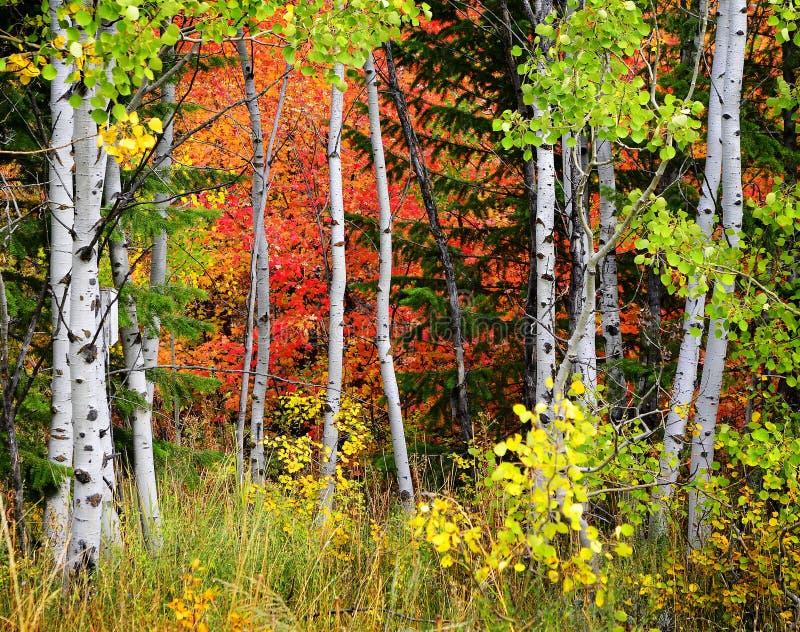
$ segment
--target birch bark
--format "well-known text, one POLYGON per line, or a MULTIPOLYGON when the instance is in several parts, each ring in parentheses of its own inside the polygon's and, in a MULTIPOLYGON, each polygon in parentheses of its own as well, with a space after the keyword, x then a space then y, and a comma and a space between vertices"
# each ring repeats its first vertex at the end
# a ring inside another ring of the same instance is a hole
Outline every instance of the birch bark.
MULTIPOLYGON (((152 446, 152 419, 151 400, 148 404, 148 383, 146 378, 144 354, 136 304, 129 295, 122 303, 129 325, 120 328, 126 374, 126 386, 139 395, 146 404, 134 410, 130 419, 134 440, 134 463, 137 492, 141 515, 143 534, 152 552, 160 549, 162 542, 152 446)), ((114 283, 117 291, 121 291, 130 278, 129 254, 124 236, 122 240, 111 239, 109 252, 114 283)), ((114 160, 109 160, 106 174, 106 204, 112 206, 121 191, 119 166, 114 160)))
POLYGON ((376 339, 381 373, 387 405, 400 500, 406 509, 413 509, 414 493, 405 436, 399 390, 394 367, 391 345, 390 315, 389 311, 392 275, 392 217, 380 120, 377 77, 372 53, 364 65, 368 97, 370 136, 376 180, 379 208, 379 229, 380 233, 379 260, 379 273, 376 314, 376 339))
POLYGON ((75 110, 73 141, 75 165, 75 217, 73 235, 70 310, 70 347, 69 356, 74 437, 74 481, 71 537, 68 556, 68 567, 73 574, 96 567, 100 547, 102 500, 102 456, 98 404, 101 394, 102 353, 97 346, 97 317, 101 304, 98 277, 98 257, 97 238, 101 223, 100 211, 107 155, 96 147, 97 126, 91 117, 91 100, 97 91, 94 87, 85 87, 82 104, 75 110))
MULTIPOLYGON (((73 110, 65 96, 68 90, 67 78, 71 69, 55 55, 50 61, 57 73, 50 86, 50 108, 52 124, 50 143, 52 150, 48 157, 48 200, 51 238, 49 279, 51 296, 53 361, 51 410, 52 414, 48 444, 48 459, 58 465, 71 466, 73 455, 72 411, 69 360, 70 272, 72 261, 72 241, 70 233, 74 224, 73 179, 72 168, 74 164, 70 146, 73 130, 73 110)), ((43 527, 57 565, 64 564, 69 527, 70 480, 65 477, 57 489, 46 501, 43 519, 43 527)), ((54 35, 63 34, 57 15, 62 0, 54 0, 49 7, 51 26, 54 35)))
POLYGON ((236 44, 245 83, 246 103, 250 120, 253 143, 253 176, 251 195, 253 213, 255 274, 251 278, 251 288, 255 286, 255 297, 257 306, 250 318, 251 323, 254 316, 258 327, 257 356, 251 407, 251 453, 250 457, 251 477, 254 483, 263 483, 265 466, 264 459, 264 413, 270 358, 271 331, 270 310, 270 282, 268 242, 264 221, 265 211, 270 182, 270 170, 273 157, 274 144, 278 129, 291 67, 287 65, 282 84, 266 154, 264 150, 262 121, 255 81, 253 62, 241 30, 236 44))
MULTIPOLYGON (((738 249, 743 217, 743 201, 740 132, 740 107, 747 27, 747 0, 728 0, 729 28, 727 47, 727 60, 723 92, 721 136, 722 141, 722 220, 724 235, 729 247, 738 249)), ((696 406, 696 422, 699 432, 692 441, 690 480, 708 482, 714 457, 715 430, 728 342, 728 327, 725 317, 716 317, 709 328, 703 371, 696 406)), ((696 488, 689 491, 688 546, 701 549, 711 531, 708 516, 707 497, 696 488)), ((730 295, 734 290, 733 285, 718 283, 715 292, 730 295)))
MULTIPOLYGON (((657 508, 650 518, 650 536, 657 537, 663 535, 666 529, 666 518, 664 502, 671 497, 677 480, 680 453, 683 446, 687 418, 694 394, 702 332, 704 328, 705 294, 696 294, 697 282, 693 278, 690 282, 685 308, 684 333, 678 358, 668 416, 665 424, 663 453, 659 465, 659 474, 653 494, 653 500, 657 508)), ((707 124, 707 146, 704 176, 696 221, 709 242, 712 233, 722 166, 722 110, 724 84, 726 75, 730 12, 728 1, 720 3, 718 10, 715 49, 711 73, 711 83, 707 124)))
MULTIPOLYGON (((621 408, 625 403, 627 387, 621 364, 624 354, 619 311, 619 302, 616 248, 612 248, 601 263, 599 272, 600 284, 600 305, 602 332, 604 337, 606 398, 610 406, 610 414, 613 421, 621 419, 621 408)), ((616 184, 611 141, 601 140, 597 142, 597 169, 600 191, 600 225, 599 242, 600 248, 613 237, 617 222, 617 212, 615 198, 616 184)))
MULTIPOLYGON (((332 508, 336 482, 337 449, 339 434, 336 425, 336 417, 340 410, 343 367, 344 327, 344 299, 346 283, 345 236, 345 222, 342 186, 341 145, 343 109, 343 93, 333 85, 327 151, 329 174, 331 226, 331 261, 330 310, 328 352, 328 374, 324 415, 323 444, 324 455, 322 470, 325 485, 320 496, 320 520, 324 522, 332 508)), ((342 64, 337 63, 334 68, 336 75, 343 80, 344 72, 342 64)))
POLYGON ((103 480, 101 530, 101 552, 107 553, 122 544, 119 517, 116 510, 116 474, 113 437, 113 425, 107 391, 106 373, 108 366, 108 349, 115 343, 118 324, 116 317, 116 292, 104 287, 101 291, 101 308, 97 318, 98 346, 102 353, 101 380, 101 388, 97 408, 102 457, 101 474, 103 480))
POLYGON ((575 147, 569 147, 566 135, 562 141, 563 172, 564 176, 565 214, 570 231, 570 254, 571 258, 569 304, 570 336, 574 333, 586 304, 592 315, 585 322, 585 331, 581 331, 576 355, 572 360, 574 373, 579 373, 586 390, 584 400, 587 405, 593 403, 596 396, 597 384, 595 340, 596 325, 594 316, 595 312, 596 293, 589 291, 584 280, 590 255, 593 251, 593 245, 583 227, 588 224, 585 189, 588 152, 585 135, 581 133, 573 136, 576 142, 575 147))

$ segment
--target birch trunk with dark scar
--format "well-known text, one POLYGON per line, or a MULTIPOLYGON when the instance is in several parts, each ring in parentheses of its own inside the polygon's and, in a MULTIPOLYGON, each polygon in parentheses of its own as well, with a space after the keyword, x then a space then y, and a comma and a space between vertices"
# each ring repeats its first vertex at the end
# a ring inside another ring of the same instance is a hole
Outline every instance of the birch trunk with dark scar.
MULTIPOLYGON (((330 308, 328 354, 328 375, 324 413, 323 446, 325 453, 323 458, 322 473, 325 483, 320 496, 320 512, 318 518, 319 523, 326 522, 333 505, 336 479, 337 450, 339 434, 335 421, 340 409, 342 388, 344 332, 344 303, 346 283, 345 236, 345 222, 342 186, 341 141, 343 110, 343 93, 334 85, 332 89, 330 119, 327 151, 329 172, 331 227, 331 263, 330 308)), ((344 72, 342 64, 338 63, 333 67, 338 77, 343 79, 344 72)))
POLYGON ((646 426, 651 428, 659 425, 658 410, 659 406, 660 386, 659 373, 663 358, 661 335, 661 318, 663 289, 660 278, 663 265, 659 260, 650 265, 645 269, 646 285, 646 309, 642 310, 640 322, 640 333, 641 337, 640 346, 640 363, 645 369, 638 382, 637 389, 640 399, 638 407, 638 415, 646 426))
MULTIPOLYGON (((653 500, 658 508, 650 517, 650 537, 659 537, 665 533, 667 522, 664 504, 672 495, 677 478, 680 453, 684 444, 686 421, 694 395, 701 339, 704 328, 705 294, 697 292, 697 279, 690 279, 685 308, 684 329, 670 401, 670 407, 665 424, 663 453, 659 465, 659 475, 653 491, 653 500)), ((707 119, 707 144, 705 169, 696 221, 708 242, 711 238, 722 166, 722 110, 724 82, 727 64, 728 34, 728 2, 721 2, 718 9, 714 59, 712 63, 709 105, 707 119)))
MULTIPOLYGON (((621 417, 626 398, 627 386, 621 365, 624 355, 619 308, 618 275, 617 271, 616 248, 611 248, 601 264, 599 272, 600 286, 600 306, 602 330, 604 341, 606 398, 610 406, 611 420, 618 421, 621 417)), ((599 244, 601 248, 614 234, 617 221, 615 173, 611 141, 599 140, 597 144, 597 169, 600 192, 600 223, 599 244)))
MULTIPOLYGON (((158 510, 155 470, 152 448, 152 415, 151 404, 135 407, 129 419, 134 436, 134 466, 137 494, 141 515, 143 534, 152 551, 161 547, 160 518, 158 510)), ((145 371, 145 361, 137 308, 132 297, 128 296, 121 301, 129 324, 119 329, 126 372, 125 377, 126 387, 147 402, 148 386, 145 371)), ((130 279, 129 251, 125 240, 111 238, 109 252, 115 287, 119 293, 130 279)), ((121 192, 119 164, 114 160, 110 160, 107 165, 105 186, 107 206, 112 207, 121 192)))
POLYGON ((461 431, 463 442, 469 442, 473 437, 473 429, 470 416, 466 378, 467 374, 461 320, 461 310, 455 272, 446 238, 440 224, 437 206, 428 172, 423 160, 420 144, 412 124, 405 97, 399 83, 390 43, 386 43, 384 47, 390 88, 409 152, 411 165, 420 188, 421 195, 428 217, 431 233, 437 246, 443 270, 448 298, 450 325, 456 364, 457 382, 452 397, 454 419, 461 431))
MULTIPOLYGON (((536 209, 537 205, 536 186, 536 163, 532 154, 528 160, 523 159, 523 184, 525 188, 529 220, 529 265, 524 317, 523 380, 523 404, 532 411, 536 403, 536 289, 537 285, 536 264, 536 209)), ((519 73, 512 52, 513 42, 512 38, 511 17, 506 0, 501 0, 501 21, 500 38, 503 43, 506 73, 514 89, 518 114, 526 118, 533 118, 533 108, 524 104, 519 73)))
POLYGON ((567 143, 568 135, 562 141, 562 150, 565 198, 565 213, 570 231, 570 252, 571 260, 568 310, 571 337, 580 321, 580 316, 586 304, 591 311, 591 316, 583 325, 587 330, 580 333, 580 342, 573 361, 573 372, 580 375, 586 390, 584 398, 587 404, 593 403, 597 388, 595 340, 595 314, 596 292, 590 292, 585 283, 588 258, 593 250, 593 244, 584 230, 584 225, 588 223, 588 198, 585 194, 585 182, 587 178, 588 152, 585 134, 574 134, 575 146, 570 148, 567 143))
MULTIPOLYGON (((257 358, 251 408, 251 452, 250 456, 251 478, 254 483, 263 483, 265 470, 264 455, 264 413, 269 369, 271 336, 269 254, 264 218, 270 182, 270 171, 274 146, 285 96, 290 67, 286 68, 267 150, 265 156, 261 115, 254 76, 253 61, 240 29, 236 45, 245 84, 246 103, 250 120, 253 143, 253 176, 251 194, 253 214, 255 275, 251 275, 251 294, 255 286, 254 294, 258 311, 251 315, 250 328, 254 316, 258 329, 257 358)), ((236 429, 243 436, 243 429, 236 429)), ((247 410, 245 405, 240 412, 247 410)))
POLYGON ((364 67, 367 88, 371 143, 379 207, 379 227, 380 235, 379 274, 376 311, 376 339, 381 373, 387 405, 400 500, 406 509, 412 510, 414 506, 414 492, 405 437, 400 396, 394 366, 391 346, 390 303, 393 258, 392 247, 392 217, 380 121, 378 87, 373 57, 371 53, 364 67))
MULTIPOLYGON (((136 479, 142 514, 143 527, 151 552, 158 552, 163 544, 158 496, 152 446, 152 409, 155 384, 146 379, 147 416, 138 427, 133 426, 136 479)), ((163 133, 155 148, 154 159, 158 167, 155 175, 160 181, 162 190, 156 193, 154 202, 162 217, 166 218, 171 194, 169 189, 174 135, 173 110, 175 102, 175 84, 167 81, 162 88, 161 103, 168 108, 169 117, 165 123, 163 133)), ((150 289, 157 292, 165 285, 167 276, 167 254, 168 240, 166 230, 162 230, 154 239, 151 250, 150 289)), ((152 329, 145 327, 142 348, 145 370, 157 367, 161 333, 159 318, 154 315, 152 329)))
MULTIPOLYGON (((731 248, 738 248, 743 218, 743 202, 740 130, 740 107, 747 27, 747 0, 728 0, 729 30, 727 46, 727 59, 723 95, 721 136, 722 140, 722 215, 723 237, 731 248)), ((728 342, 728 323, 724 317, 714 318, 709 328, 703 371, 696 406, 696 422, 699 432, 692 441, 690 468, 691 481, 707 482, 710 478, 714 455, 715 432, 728 342)), ((689 493, 688 540, 690 548, 701 549, 711 532, 709 499, 694 487, 689 493)), ((730 295, 734 290, 733 284, 718 283, 715 292, 730 295)))
POLYGON ((97 407, 99 418, 102 461, 101 473, 103 482, 101 528, 101 550, 105 555, 122 545, 119 516, 117 512, 116 483, 116 473, 113 438, 113 426, 109 401, 107 395, 106 373, 108 365, 108 350, 116 341, 118 323, 116 317, 116 293, 104 287, 101 291, 101 309, 98 315, 97 325, 98 339, 97 343, 102 355, 101 378, 101 389, 97 407))
POLYGON ((75 217, 73 235, 70 310, 70 348, 69 355, 74 443, 74 480, 71 540, 69 544, 68 569, 75 574, 96 567, 100 546, 103 483, 100 416, 98 409, 101 393, 102 352, 97 345, 97 317, 101 305, 98 271, 97 233, 101 225, 100 212, 107 155, 96 147, 97 125, 91 117, 91 99, 95 96, 96 88, 86 86, 80 106, 75 110, 73 140, 75 167, 75 217))
MULTIPOLYGON (((535 229, 536 283, 536 402, 545 404, 549 407, 553 401, 553 381, 556 376, 556 340, 555 317, 556 313, 555 270, 556 255, 554 234, 556 203, 556 180, 554 150, 552 145, 543 143, 536 148, 537 190, 535 229)), ((552 0, 537 0, 534 16, 528 4, 524 3, 533 23, 542 22, 553 10, 552 0)), ((549 39, 539 38, 539 48, 546 57, 552 44, 549 39)), ((534 118, 541 118, 546 113, 534 107, 534 118)), ((541 420, 545 423, 550 419, 544 412, 541 420)), ((543 61, 538 67, 543 71, 543 61)))
MULTIPOLYGON (((70 143, 73 131, 73 108, 64 97, 68 90, 67 77, 71 70, 59 56, 54 56, 49 60, 57 73, 50 86, 50 107, 52 130, 50 141, 51 151, 48 155, 48 205, 50 213, 50 235, 51 239, 49 280, 51 293, 52 339, 51 419, 48 443, 48 459, 58 465, 71 467, 73 455, 72 406, 70 389, 69 348, 70 272, 72 261, 72 239, 70 234, 74 221, 72 158, 70 143)), ((64 477, 55 492, 46 499, 43 518, 43 529, 57 566, 64 564, 69 528, 70 479, 64 477)), ((57 16, 62 0, 52 0, 49 7, 53 36, 64 35, 57 16)))

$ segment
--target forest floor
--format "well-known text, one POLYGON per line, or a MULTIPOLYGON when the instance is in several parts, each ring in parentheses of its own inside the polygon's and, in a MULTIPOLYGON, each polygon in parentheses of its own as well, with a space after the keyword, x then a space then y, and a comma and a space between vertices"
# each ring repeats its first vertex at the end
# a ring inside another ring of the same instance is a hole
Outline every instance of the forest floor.
MULTIPOLYGON (((124 548, 108 552, 86 586, 76 586, 65 596, 61 574, 49 569, 44 553, 25 559, 14 553, 10 525, 3 521, 0 548, 0 627, 27 632, 36 630, 82 632, 173 630, 230 631, 454 630, 653 630, 662 611, 640 588, 640 578, 655 571, 664 560, 642 545, 633 559, 615 560, 603 604, 598 604, 591 588, 564 595, 559 584, 550 583, 543 571, 505 572, 496 580, 478 582, 462 562, 445 569, 430 545, 415 539, 407 515, 390 502, 382 473, 367 469, 361 481, 366 502, 361 508, 340 514, 321 529, 296 500, 257 491, 238 491, 233 483, 232 464, 223 462, 187 477, 185 463, 168 466, 161 476, 163 548, 152 556, 143 542, 136 508, 122 502, 124 548)), ((726 629, 706 621, 674 622, 679 630, 726 629)), ((129 487, 123 497, 132 498, 129 487)))

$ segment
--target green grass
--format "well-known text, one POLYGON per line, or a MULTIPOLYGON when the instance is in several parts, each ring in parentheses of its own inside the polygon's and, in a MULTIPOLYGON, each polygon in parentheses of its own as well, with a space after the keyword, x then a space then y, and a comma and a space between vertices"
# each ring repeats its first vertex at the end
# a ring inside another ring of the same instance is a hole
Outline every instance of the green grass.
MULTIPOLYGON (((243 630, 385 631, 406 630, 612 630, 620 624, 613 616, 623 609, 629 617, 620 630, 647 630, 655 626, 659 613, 638 591, 637 574, 657 571, 665 556, 641 542, 633 559, 618 560, 611 572, 606 605, 599 609, 590 590, 566 595, 536 572, 504 573, 500 583, 477 584, 465 567, 441 568, 437 557, 426 544, 412 544, 406 516, 392 507, 379 479, 366 481, 367 511, 348 517, 342 528, 321 531, 297 511, 259 501, 251 505, 236 491, 226 467, 210 469, 184 480, 183 464, 177 463, 162 475, 161 488, 164 546, 157 556, 151 556, 142 541, 136 508, 125 502, 123 526, 124 548, 106 556, 86 587, 77 587, 65 596, 60 575, 49 569, 44 553, 25 560, 14 554, 8 524, 3 521, 0 546, 0 629, 97 632, 183 629, 167 604, 179 596, 193 560, 199 559, 204 567, 202 587, 217 590, 204 619, 211 631, 233 630, 228 617, 234 612, 250 621, 243 630)), ((696 620, 676 622, 676 630, 728 629, 698 612, 696 620)))

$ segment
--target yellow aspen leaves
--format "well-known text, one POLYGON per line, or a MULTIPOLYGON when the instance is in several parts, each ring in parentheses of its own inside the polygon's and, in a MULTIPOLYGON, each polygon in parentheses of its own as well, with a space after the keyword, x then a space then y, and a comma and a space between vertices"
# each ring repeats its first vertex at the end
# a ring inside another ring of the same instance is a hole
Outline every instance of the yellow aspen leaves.
POLYGON ((119 163, 131 166, 149 151, 154 148, 157 141, 155 134, 163 133, 163 122, 157 118, 149 118, 146 124, 142 124, 137 113, 133 112, 113 124, 109 124, 100 130, 97 140, 97 147, 103 147, 105 152, 119 163))
POLYGON ((40 75, 41 71, 29 55, 15 53, 8 56, 6 63, 6 70, 14 73, 22 85, 26 85, 30 83, 32 79, 40 75))

